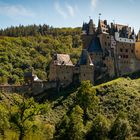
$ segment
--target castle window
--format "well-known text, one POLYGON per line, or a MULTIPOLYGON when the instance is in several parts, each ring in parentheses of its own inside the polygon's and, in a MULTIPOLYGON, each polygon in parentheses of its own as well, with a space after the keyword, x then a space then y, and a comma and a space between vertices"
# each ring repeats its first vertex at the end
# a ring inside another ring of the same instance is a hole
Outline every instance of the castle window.
POLYGON ((82 75, 85 77, 85 74, 82 75))
POLYGON ((105 43, 105 47, 107 45, 106 41, 105 43))
POLYGON ((126 49, 126 52, 128 52, 128 49, 126 49))
POLYGON ((123 49, 120 49, 120 52, 123 52, 123 49))
POLYGON ((64 78, 65 79, 66 79, 65 75, 64 78))
POLYGON ((131 54, 132 53, 135 51, 131 50, 131 54))
POLYGON ((128 58, 128 55, 126 55, 125 58, 128 58))

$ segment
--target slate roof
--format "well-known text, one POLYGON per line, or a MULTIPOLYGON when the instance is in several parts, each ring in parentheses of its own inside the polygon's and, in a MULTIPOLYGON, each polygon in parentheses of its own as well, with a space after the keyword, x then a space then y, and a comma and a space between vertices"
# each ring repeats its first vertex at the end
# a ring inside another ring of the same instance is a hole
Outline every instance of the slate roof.
POLYGON ((87 23, 83 23, 82 31, 83 30, 88 31, 88 27, 89 28, 87 23))
POLYGON ((92 61, 87 51, 88 50, 83 49, 80 57, 79 65, 85 65, 90 64, 88 65, 93 65, 92 61))
POLYGON ((55 59, 56 65, 69 65, 73 66, 73 64, 71 60, 69 55, 67 54, 56 54, 56 61, 55 59))
POLYGON ((102 49, 100 41, 98 37, 95 37, 91 42, 91 43, 88 48, 88 50, 87 48, 88 52, 102 52, 102 49))

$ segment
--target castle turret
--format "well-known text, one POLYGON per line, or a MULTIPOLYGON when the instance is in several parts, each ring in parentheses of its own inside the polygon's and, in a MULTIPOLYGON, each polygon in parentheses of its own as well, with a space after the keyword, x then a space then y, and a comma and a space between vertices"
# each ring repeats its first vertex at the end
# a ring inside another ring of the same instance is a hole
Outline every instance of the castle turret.
POLYGON ((88 24, 83 22, 82 30, 82 34, 85 35, 87 34, 88 30, 88 24))
POLYGON ((89 45, 96 33, 96 31, 95 24, 94 24, 92 19, 90 19, 89 23, 83 23, 82 32, 82 36, 81 37, 83 44, 83 49, 87 49, 89 45))
POLYGON ((89 25, 88 33, 89 35, 93 35, 95 32, 95 24, 94 24, 92 19, 91 18, 88 25, 89 25))
POLYGON ((98 24, 97 33, 99 34, 103 33, 102 32, 101 22, 99 18, 98 24))
POLYGON ((99 19, 98 24, 97 33, 100 34, 104 33, 108 33, 108 29, 107 20, 102 21, 102 20, 99 19))
POLYGON ((116 24, 115 32, 119 32, 117 25, 116 24))
POLYGON ((94 84, 94 66, 90 57, 89 52, 88 54, 87 50, 83 49, 81 55, 80 59, 79 64, 78 64, 80 69, 80 73, 79 78, 80 82, 86 80, 90 80, 92 84, 93 82, 94 84))
POLYGON ((79 65, 93 65, 92 61, 89 55, 87 50, 85 49, 83 49, 80 57, 79 65))

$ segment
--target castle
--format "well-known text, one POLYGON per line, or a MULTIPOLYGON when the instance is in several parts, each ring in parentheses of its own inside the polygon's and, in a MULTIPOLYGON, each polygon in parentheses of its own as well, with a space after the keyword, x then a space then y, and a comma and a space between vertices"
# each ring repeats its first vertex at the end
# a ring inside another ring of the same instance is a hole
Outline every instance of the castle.
POLYGON ((106 20, 103 21, 99 19, 97 28, 91 18, 89 23, 83 23, 81 37, 83 45, 80 58, 76 65, 73 64, 68 54, 54 54, 50 63, 49 68, 50 66, 49 75, 49 81, 43 81, 37 78, 38 77, 32 73, 34 72, 25 73, 24 78, 26 84, 18 86, 14 85, 0 85, 0 92, 9 93, 29 93, 33 95, 37 95, 47 90, 52 89, 59 91, 61 87, 64 88, 69 86, 78 84, 86 80, 90 80, 92 84, 95 84, 107 81, 113 78, 129 74, 140 70, 140 30, 136 36, 135 32, 129 26, 112 23, 109 25, 106 20))
POLYGON ((140 30, 137 36, 135 33, 133 28, 133 31, 130 26, 112 23, 109 25, 105 19, 104 21, 99 19, 98 23, 98 27, 95 27, 95 25, 92 19, 90 19, 89 23, 83 23, 81 38, 82 40, 83 46, 80 58, 76 65, 73 65, 72 61, 70 60, 70 56, 67 54, 55 54, 52 59, 50 66, 49 81, 56 81, 58 82, 60 86, 65 87, 71 84, 72 83, 79 83, 84 80, 90 80, 94 85, 94 82, 102 80, 107 80, 116 77, 122 76, 140 70, 140 30))

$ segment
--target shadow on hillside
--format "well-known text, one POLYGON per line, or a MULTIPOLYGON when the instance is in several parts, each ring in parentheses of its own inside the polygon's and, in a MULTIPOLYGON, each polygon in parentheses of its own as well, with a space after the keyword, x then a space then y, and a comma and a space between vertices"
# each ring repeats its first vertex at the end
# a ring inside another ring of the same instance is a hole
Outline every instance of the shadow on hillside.
POLYGON ((128 77, 132 79, 136 79, 140 78, 140 70, 137 71, 126 75, 122 76, 126 78, 127 77, 128 77))
POLYGON ((96 83, 94 84, 95 86, 108 82, 116 79, 120 77, 128 78, 128 77, 132 79, 133 81, 133 79, 137 79, 140 78, 140 70, 138 71, 124 75, 116 77, 118 76, 116 76, 112 78, 111 78, 107 75, 102 79, 100 79, 94 82, 96 83))
POLYGON ((47 101, 47 100, 51 102, 55 101, 59 99, 59 101, 65 100, 70 94, 76 92, 78 87, 80 86, 78 85, 71 84, 70 86, 69 84, 69 86, 65 88, 61 88, 59 91, 59 92, 55 89, 53 89, 47 90, 40 94, 35 96, 34 97, 35 100, 42 103, 43 102, 47 101))
MULTIPOLYGON (((72 85, 70 85, 66 88, 61 89, 63 88, 61 88, 59 92, 55 89, 53 89, 47 90, 40 94, 32 97, 34 97, 34 99, 38 102, 42 102, 40 103, 47 101, 47 100, 51 102, 58 100, 59 103, 64 100, 72 93, 76 92, 78 87, 81 85, 70 84, 72 85)), ((131 73, 120 77, 128 78, 126 77, 128 77, 132 79, 136 79, 140 78, 140 71, 135 71, 137 72, 131 73)), ((107 78, 109 77, 104 77, 104 79, 96 81, 95 84, 95 86, 114 80, 119 77, 107 78)))

